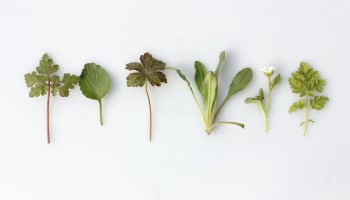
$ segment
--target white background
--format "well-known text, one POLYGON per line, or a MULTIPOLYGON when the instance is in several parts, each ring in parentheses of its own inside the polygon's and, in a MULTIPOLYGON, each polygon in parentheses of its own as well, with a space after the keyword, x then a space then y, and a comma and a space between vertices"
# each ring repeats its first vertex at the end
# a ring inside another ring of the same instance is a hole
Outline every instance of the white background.
POLYGON ((7 200, 181 200, 297 200, 350 200, 350 141, 348 116, 350 112, 348 100, 350 96, 347 80, 349 76, 350 16, 350 4, 345 0, 217 0, 213 1, 197 0, 178 0, 174 1, 148 0, 107 1, 71 0, 50 1, 44 0, 0 0, 0 61, 1 65, 0 132, 0 199, 7 200), (129 72, 125 70, 125 63, 138 60, 139 56, 147 51, 170 66, 179 67, 192 81, 194 73, 193 62, 200 59, 212 71, 217 64, 219 52, 226 50, 226 60, 220 82, 220 101, 224 97, 234 74, 243 67, 253 67, 254 79, 246 90, 233 97, 218 119, 245 122, 245 130, 235 126, 224 126, 216 128, 210 136, 205 133, 193 100, 183 81, 173 72, 167 71, 168 84, 150 90, 154 111, 154 139, 152 143, 148 143, 148 109, 144 88, 127 88, 125 78, 129 72), (109 72, 112 83, 109 94, 103 99, 105 125, 101 127, 98 120, 98 102, 83 97, 78 88, 74 90, 68 98, 53 97, 51 111, 52 145, 46 145, 45 114, 46 97, 29 98, 23 75, 34 70, 44 52, 48 53, 60 67, 60 73, 80 74, 84 64, 88 62, 97 62, 109 72), (324 110, 309 113, 316 123, 311 125, 307 136, 302 135, 303 130, 298 125, 304 116, 302 112, 288 114, 288 108, 298 97, 290 91, 287 79, 303 60, 309 62, 328 83, 323 93, 331 98, 324 110), (259 68, 270 65, 278 66, 276 72, 282 74, 284 80, 273 93, 270 112, 270 133, 264 134, 260 112, 255 105, 243 103, 245 98, 257 94, 259 87, 266 87, 266 80, 259 68))

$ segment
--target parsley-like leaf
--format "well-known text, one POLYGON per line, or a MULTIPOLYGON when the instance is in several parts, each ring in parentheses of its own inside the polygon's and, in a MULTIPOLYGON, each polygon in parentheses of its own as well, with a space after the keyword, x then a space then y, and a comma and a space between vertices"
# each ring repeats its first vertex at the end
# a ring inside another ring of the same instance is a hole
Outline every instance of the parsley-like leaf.
POLYGON ((317 93, 321 93, 325 87, 326 81, 320 78, 319 72, 310 67, 308 63, 304 62, 301 62, 299 67, 297 71, 293 72, 291 76, 288 80, 293 93, 298 94, 301 98, 300 100, 292 104, 292 105, 289 109, 289 114, 299 109, 305 109, 305 120, 300 124, 304 126, 304 135, 306 135, 308 124, 308 122, 314 122, 309 119, 309 108, 319 110, 323 109, 325 105, 329 100, 329 98, 324 96, 316 96, 317 93))
POLYGON ((132 62, 125 65, 127 70, 136 71, 129 74, 126 79, 128 87, 145 87, 149 108, 149 140, 152 141, 152 110, 151 103, 148 90, 148 82, 152 86, 161 86, 162 83, 167 83, 166 75, 162 72, 165 68, 166 64, 160 60, 154 59, 150 53, 147 52, 140 56, 140 63, 136 62, 132 62))
POLYGON ((62 81, 59 76, 54 74, 58 71, 59 67, 58 65, 54 64, 52 59, 45 53, 41 59, 38 67, 36 67, 36 71, 24 75, 25 79, 26 85, 30 88, 29 97, 34 97, 43 96, 47 95, 47 141, 50 145, 50 115, 49 111, 50 107, 50 99, 51 93, 54 97, 59 89, 60 97, 67 97, 69 94, 69 89, 73 89, 75 85, 79 82, 79 77, 74 75, 65 74, 62 81))

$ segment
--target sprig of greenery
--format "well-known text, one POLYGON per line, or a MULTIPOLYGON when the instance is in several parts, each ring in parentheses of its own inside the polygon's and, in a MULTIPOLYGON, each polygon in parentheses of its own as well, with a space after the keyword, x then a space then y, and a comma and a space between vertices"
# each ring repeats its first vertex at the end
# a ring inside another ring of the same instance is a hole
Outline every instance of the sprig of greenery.
POLYGON ((149 140, 152 141, 152 111, 151 102, 148 90, 148 82, 152 86, 161 86, 161 83, 167 83, 167 79, 164 73, 162 72, 165 68, 166 64, 160 60, 154 59, 150 53, 147 52, 140 56, 140 62, 133 62, 126 64, 126 69, 129 70, 135 71, 137 72, 130 73, 127 77, 127 87, 145 87, 145 90, 147 97, 149 109, 149 140))
POLYGON ((71 75, 67 73, 63 75, 62 81, 59 76, 54 74, 59 70, 59 65, 53 64, 53 60, 45 53, 42 58, 38 67, 36 67, 36 71, 24 75, 25 79, 26 85, 30 88, 29 97, 47 96, 47 141, 49 145, 50 143, 50 98, 51 94, 56 97, 57 91, 61 97, 65 97, 69 96, 69 90, 74 88, 79 81, 79 77, 75 75, 71 75))
POLYGON ((100 122, 101 126, 103 125, 102 104, 102 98, 108 93, 110 86, 110 79, 108 74, 101 66, 97 65, 94 63, 86 63, 81 73, 80 77, 80 81, 79 83, 80 89, 84 96, 91 99, 96 100, 97 100, 99 104, 100 118, 100 122))
POLYGON ((325 96, 317 96, 316 94, 322 92, 326 84, 325 80, 320 78, 319 72, 310 67, 308 63, 304 62, 301 62, 299 67, 297 71, 293 72, 288 80, 293 93, 299 94, 300 100, 292 104, 292 105, 289 109, 289 113, 294 112, 299 109, 305 109, 305 116, 304 120, 301 124, 301 126, 304 126, 304 136, 307 132, 308 123, 310 122, 314 123, 314 121, 309 118, 309 108, 311 107, 312 109, 319 110, 323 109, 325 105, 329 100, 329 98, 325 96))
POLYGON ((198 109, 201 114, 201 117, 205 131, 210 134, 215 127, 222 124, 230 124, 239 126, 244 128, 244 124, 236 122, 224 121, 216 122, 216 118, 225 105, 232 96, 238 92, 243 90, 249 84, 252 79, 252 70, 249 68, 245 68, 237 73, 237 74, 233 79, 226 97, 217 109, 218 89, 218 79, 221 67, 223 62, 225 58, 225 53, 224 51, 220 53, 219 59, 219 63, 216 68, 215 72, 207 70, 204 64, 199 61, 195 61, 194 68, 195 66, 195 82, 198 90, 202 99, 203 106, 200 105, 198 99, 195 94, 192 88, 190 83, 186 77, 179 69, 173 68, 168 68, 177 72, 181 79, 185 81, 195 101, 196 105, 198 109))
POLYGON ((270 101, 271 93, 272 91, 275 87, 277 85, 282 81, 282 78, 280 74, 279 74, 272 79, 272 77, 274 73, 275 68, 272 66, 265 68, 262 70, 267 78, 268 80, 268 93, 266 101, 264 106, 264 100, 265 98, 264 93, 262 88, 260 88, 258 96, 249 98, 246 98, 245 102, 248 103, 253 103, 257 104, 263 116, 264 124, 264 130, 267 134, 268 128, 268 113, 270 101))

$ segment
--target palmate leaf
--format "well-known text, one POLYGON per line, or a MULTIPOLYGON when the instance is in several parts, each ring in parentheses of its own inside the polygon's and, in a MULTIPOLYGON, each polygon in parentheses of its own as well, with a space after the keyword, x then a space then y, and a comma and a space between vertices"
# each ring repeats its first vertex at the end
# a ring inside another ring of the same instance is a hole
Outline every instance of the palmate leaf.
MULTIPOLYGON (((102 98, 106 95, 109 90, 110 86, 110 79, 108 74, 101 66, 97 65, 94 63, 87 63, 84 67, 80 76, 80 80, 79 85, 82 92, 84 96, 91 99, 96 100, 99 102, 100 110, 100 124, 103 125, 102 110, 102 98)), ((71 77, 67 75, 65 80, 68 85, 65 85, 65 87, 70 86, 70 85, 74 80, 75 82, 75 77, 71 77)), ((65 89, 67 88, 64 88, 60 89, 60 93, 62 92, 64 95, 66 91, 65 89)))
POLYGON ((150 53, 147 52, 140 56, 140 63, 136 62, 131 62, 125 65, 127 70, 136 71, 129 74, 126 79, 128 87, 141 87, 145 86, 145 89, 147 97, 149 109, 149 140, 152 141, 152 109, 150 97, 148 91, 148 83, 154 86, 161 86, 162 83, 167 83, 167 79, 165 75, 162 71, 165 70, 166 64, 160 60, 154 59, 150 53))
POLYGON ((164 73, 160 71, 165 70, 165 63, 159 60, 154 59, 151 54, 147 53, 141 55, 140 58, 141 63, 133 62, 129 63, 126 65, 126 69, 130 70, 134 70, 138 72, 136 72, 130 73, 127 77, 127 86, 130 87, 141 87, 145 85, 146 81, 147 81, 153 86, 160 86, 162 82, 163 83, 167 83, 167 79, 164 73))

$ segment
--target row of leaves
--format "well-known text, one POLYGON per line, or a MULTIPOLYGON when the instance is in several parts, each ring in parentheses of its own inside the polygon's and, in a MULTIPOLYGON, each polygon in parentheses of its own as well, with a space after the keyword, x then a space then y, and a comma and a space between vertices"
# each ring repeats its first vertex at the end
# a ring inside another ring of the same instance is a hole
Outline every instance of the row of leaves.
MULTIPOLYGON (((195 61, 194 65, 195 71, 195 83, 200 95, 202 101, 201 105, 192 87, 190 82, 187 78, 179 69, 171 67, 167 67, 164 62, 153 58, 151 54, 147 53, 140 56, 140 62, 133 62, 126 64, 126 69, 133 71, 126 78, 128 87, 144 87, 147 97, 149 108, 149 139, 151 142, 152 136, 152 110, 150 98, 148 90, 148 83, 152 86, 161 86, 162 83, 167 83, 167 79, 163 71, 167 69, 176 71, 180 78, 185 81, 200 113, 205 131, 210 134, 215 127, 222 124, 231 124, 244 128, 244 124, 239 122, 225 121, 215 121, 218 115, 232 96, 245 89, 252 79, 252 72, 251 68, 245 68, 239 71, 233 78, 226 96, 224 100, 219 104, 218 101, 219 76, 225 57, 225 52, 220 52, 219 61, 215 71, 208 70, 204 64, 199 61, 195 61)), ((29 97, 47 96, 47 142, 50 143, 50 97, 58 94, 62 97, 69 97, 69 90, 74 88, 78 84, 83 95, 87 97, 98 101, 100 108, 100 122, 103 126, 102 107, 102 98, 108 93, 110 85, 110 79, 108 73, 100 66, 93 63, 89 63, 84 66, 80 76, 72 75, 67 73, 63 75, 62 80, 56 73, 60 67, 45 53, 35 71, 31 73, 25 74, 26 85, 30 88, 29 97)), ((301 125, 304 125, 304 133, 306 134, 308 122, 315 122, 309 118, 309 108, 321 110, 328 101, 328 97, 315 95, 323 91, 326 81, 320 78, 319 73, 312 68, 305 62, 301 62, 299 67, 288 80, 293 93, 297 93, 302 98, 290 107, 289 112, 293 112, 299 109, 305 109, 305 118, 301 125)), ((265 101, 264 89, 260 88, 258 96, 246 99, 246 103, 253 103, 257 104, 263 116, 264 122, 265 132, 268 131, 267 115, 272 91, 282 80, 280 73, 273 78, 274 70, 273 66, 265 69, 263 71, 268 80, 268 93, 265 101)))

